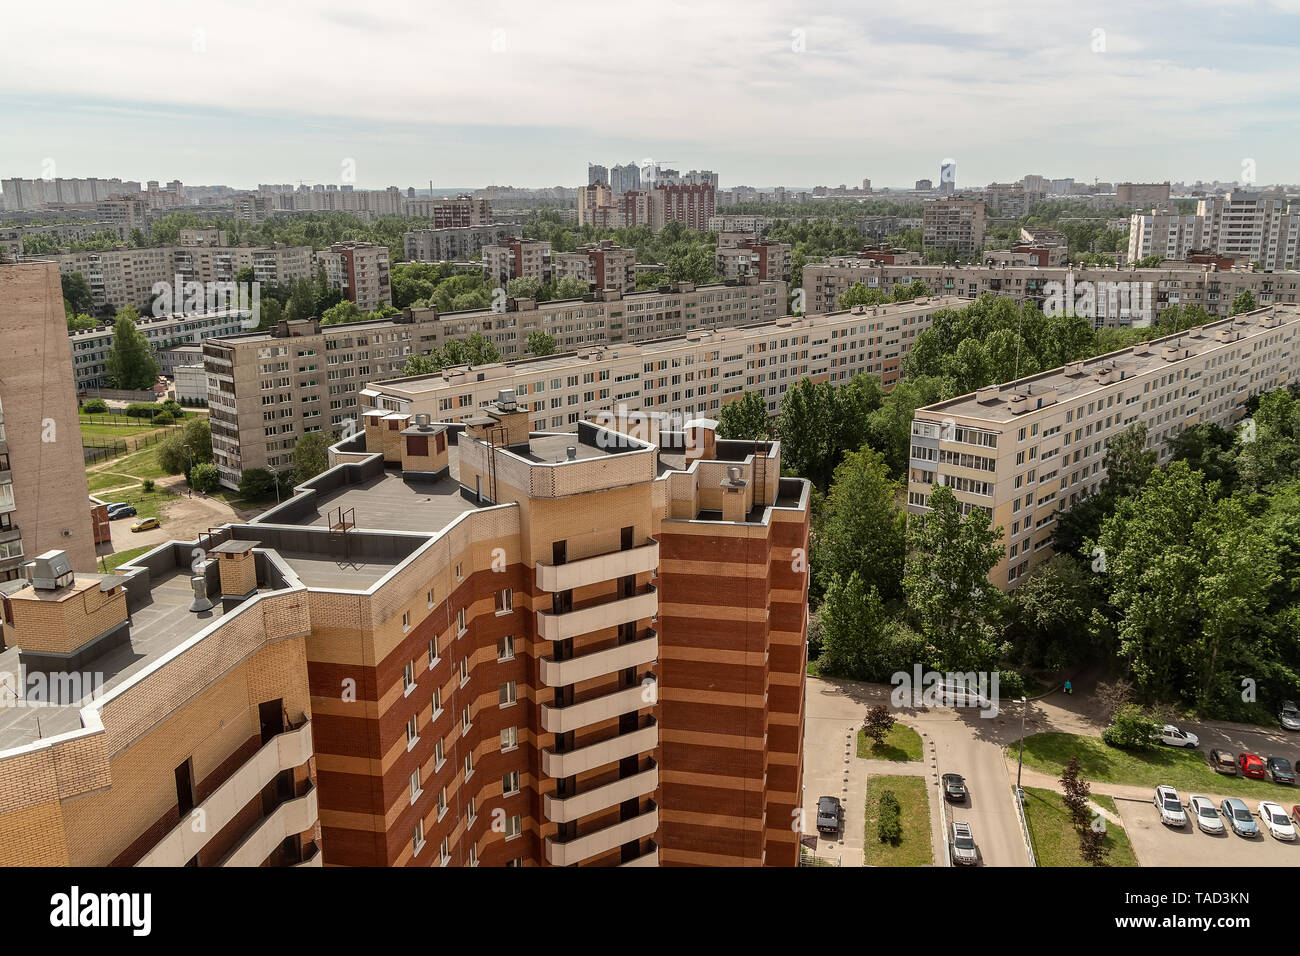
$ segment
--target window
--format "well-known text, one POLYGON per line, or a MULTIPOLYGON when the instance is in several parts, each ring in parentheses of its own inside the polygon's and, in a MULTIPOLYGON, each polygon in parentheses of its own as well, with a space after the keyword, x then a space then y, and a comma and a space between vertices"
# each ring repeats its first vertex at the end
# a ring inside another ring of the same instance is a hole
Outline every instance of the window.
POLYGON ((417 718, 413 715, 407 722, 406 726, 407 746, 408 751, 413 748, 418 739, 417 726, 417 718))
POLYGON ((497 592, 495 596, 495 609, 497 614, 509 613, 513 611, 512 600, 512 589, 506 588, 497 592))
POLYGON ((517 690, 515 681, 510 681, 499 685, 499 706, 502 707, 512 705, 517 702, 517 690))
POLYGON ((468 824, 472 825, 475 821, 477 816, 476 802, 476 798, 472 796, 468 798, 466 806, 466 816, 468 824))
POLYGON ((444 837, 440 844, 440 865, 445 866, 450 862, 449 845, 449 838, 444 837))
POLYGON ((410 630, 410 612, 404 612, 402 617, 402 621, 403 631, 405 632, 410 630))
POLYGON ((516 749, 518 745, 518 735, 516 726, 511 726, 502 729, 500 734, 501 748, 502 753, 516 749))
POLYGON ((403 670, 403 679, 404 693, 409 694, 415 687, 415 662, 412 660, 405 664, 403 670))
POLYGON ((456 620, 458 637, 463 635, 467 632, 466 617, 466 612, 465 608, 462 608, 457 611, 456 620))
POLYGON ((428 648, 428 655, 429 667, 431 668, 437 664, 438 660, 437 640, 435 636, 430 642, 428 648))
POLYGON ((442 712, 441 693, 441 689, 436 687, 434 688, 432 699, 432 710, 434 720, 442 712))
POLYGON ((459 669, 461 686, 463 686, 470 680, 470 666, 468 657, 463 657, 460 663, 459 669))
POLYGON ((421 819, 416 822, 412 840, 413 850, 413 855, 418 855, 425 845, 423 820, 421 819))
POLYGON ((420 772, 418 768, 410 775, 410 801, 413 805, 421 793, 420 772))
POLYGON ((437 803, 437 814, 440 821, 448 809, 448 805, 446 788, 442 787, 439 792, 437 803))
POLYGON ((464 778, 467 782, 472 776, 474 771, 473 762, 473 757, 472 752, 465 756, 464 763, 464 778))
POLYGON ((466 705, 462 710, 461 721, 462 719, 462 730, 467 732, 472 725, 471 709, 470 705, 466 705))
POLYGON ((521 835, 522 829, 522 816, 517 814, 508 818, 506 822, 505 837, 507 841, 521 835))
POLYGON ((497 643, 497 658, 499 662, 513 660, 515 656, 514 639, 514 635, 508 635, 499 639, 497 643))
POLYGON ((502 782, 503 796, 513 795, 519 792, 519 775, 518 771, 512 771, 503 775, 502 782))
POLYGON ((431 588, 427 592, 427 607, 431 609, 434 607, 434 592, 431 588))
POLYGON ((473 867, 477 867, 478 865, 477 850, 475 845, 471 845, 469 849, 468 858, 468 866, 473 867))
POLYGON ((523 868, 523 858, 516 858, 509 861, 504 865, 509 868, 523 868))
POLYGON ((462 564, 458 563, 455 566, 455 575, 457 580, 459 581, 463 579, 462 568, 462 564))
POLYGON ((434 767, 435 771, 441 768, 445 761, 444 744, 441 738, 435 742, 434 757, 434 767))

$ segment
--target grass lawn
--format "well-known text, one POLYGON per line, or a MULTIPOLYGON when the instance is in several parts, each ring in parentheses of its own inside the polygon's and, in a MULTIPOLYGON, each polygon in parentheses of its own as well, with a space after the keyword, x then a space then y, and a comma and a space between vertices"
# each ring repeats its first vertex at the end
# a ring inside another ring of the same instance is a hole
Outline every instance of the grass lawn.
MULTIPOLYGON (((1083 779, 1089 781, 1154 787, 1161 784, 1170 785, 1184 793, 1200 793, 1252 797, 1258 799, 1284 799, 1297 793, 1294 788, 1261 781, 1217 774, 1209 766, 1204 752, 1158 746, 1146 751, 1127 751, 1109 747, 1098 737, 1061 733, 1041 733, 1025 737, 1024 763, 1028 766, 1059 778, 1071 756, 1077 755, 1081 763, 1083 779)), ((1007 752, 1013 760, 1017 754, 1017 742, 1007 746, 1007 752)))
POLYGON ((87 478, 88 482, 88 489, 91 494, 111 488, 120 488, 128 485, 137 484, 141 481, 133 476, 109 471, 88 472, 87 478))
POLYGON ((922 760, 923 754, 921 737, 916 731, 900 723, 895 723, 883 744, 879 746, 860 729, 857 740, 857 756, 861 758, 890 760, 902 762, 922 760))
MULTIPOLYGON (((1025 811, 1038 866, 1048 867, 1087 867, 1079 852, 1078 836, 1067 815, 1061 794, 1046 789, 1025 787, 1025 811)), ((1107 833, 1104 845, 1110 850, 1106 865, 1112 867, 1137 867, 1137 861, 1126 833, 1117 823, 1107 820, 1107 833)), ((1103 795, 1093 795, 1091 799, 1106 810, 1118 816, 1113 799, 1103 795)))
POLYGON ((868 776, 866 806, 866 827, 864 837, 864 856, 867 865, 896 867, 919 866, 933 863, 929 804, 925 778, 917 776, 868 776), (877 812, 880 793, 891 789, 901 805, 902 837, 897 845, 881 843, 877 831, 877 812))
POLYGON ((158 546, 156 544, 142 547, 125 550, 111 555, 104 556, 103 561, 103 565, 107 571, 111 571, 131 560, 158 546))
POLYGON ((123 417, 120 423, 103 423, 98 420, 91 422, 84 420, 80 422, 80 430, 84 444, 97 444, 97 441, 87 441, 87 439, 123 439, 129 436, 137 435, 156 430, 147 420, 123 417))

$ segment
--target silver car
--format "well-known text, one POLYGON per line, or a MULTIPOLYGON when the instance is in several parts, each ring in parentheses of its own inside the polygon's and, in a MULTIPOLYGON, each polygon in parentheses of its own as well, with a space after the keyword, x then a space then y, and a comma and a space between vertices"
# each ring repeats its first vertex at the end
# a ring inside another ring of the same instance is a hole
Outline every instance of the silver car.
POLYGON ((978 849, 974 841, 970 825, 965 822, 952 822, 951 851, 954 864, 961 865, 973 865, 977 864, 979 857, 978 849))
POLYGON ((1288 700, 1282 702, 1279 715, 1279 720, 1280 724, 1283 729, 1296 731, 1300 730, 1300 710, 1294 702, 1288 700))
POLYGON ((1224 823, 1212 800, 1202 795, 1191 795, 1188 807, 1191 816, 1200 830, 1210 834, 1222 834, 1225 830, 1224 823))

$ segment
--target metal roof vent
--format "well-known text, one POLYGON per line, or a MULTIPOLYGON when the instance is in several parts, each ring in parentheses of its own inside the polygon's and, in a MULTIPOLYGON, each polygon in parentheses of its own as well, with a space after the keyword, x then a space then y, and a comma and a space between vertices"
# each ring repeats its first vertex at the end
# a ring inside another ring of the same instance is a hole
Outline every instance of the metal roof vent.
POLYGON ((503 410, 513 411, 516 407, 516 397, 514 388, 505 388, 498 391, 498 403, 503 410))
POLYGON ((23 566, 27 579, 34 589, 51 591, 74 584, 75 576, 66 553, 61 550, 50 550, 38 556, 23 566))
POLYGON ((577 461, 577 447, 573 445, 566 446, 566 458, 570 461, 577 461))
POLYGON ((212 609, 214 605, 207 595, 207 579, 205 575, 193 575, 190 579, 191 586, 194 594, 194 598, 188 610, 197 613, 212 609))

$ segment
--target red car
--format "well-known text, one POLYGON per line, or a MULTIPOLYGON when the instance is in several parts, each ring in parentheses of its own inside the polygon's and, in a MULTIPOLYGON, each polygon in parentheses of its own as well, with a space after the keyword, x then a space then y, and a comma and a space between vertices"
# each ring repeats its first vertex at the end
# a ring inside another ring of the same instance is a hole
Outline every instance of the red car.
POLYGON ((1252 753, 1241 753, 1238 758, 1238 767, 1243 777, 1264 780, 1265 776, 1265 764, 1262 758, 1252 753))

